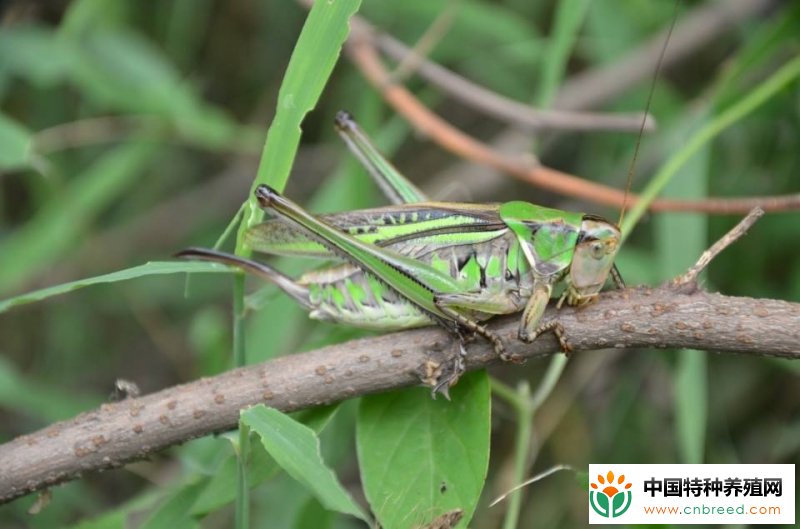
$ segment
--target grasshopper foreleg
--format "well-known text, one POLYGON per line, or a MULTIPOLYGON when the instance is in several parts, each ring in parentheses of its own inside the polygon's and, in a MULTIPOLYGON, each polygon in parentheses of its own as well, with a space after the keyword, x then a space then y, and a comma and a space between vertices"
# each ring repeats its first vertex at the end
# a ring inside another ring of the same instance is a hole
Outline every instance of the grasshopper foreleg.
POLYGON ((570 345, 566 339, 563 325, 557 321, 552 321, 540 325, 539 323, 543 315, 552 292, 552 284, 544 281, 534 281, 533 292, 524 310, 520 325, 518 336, 520 340, 526 343, 532 343, 537 337, 546 332, 552 331, 555 335, 563 352, 568 354, 572 350, 570 345))

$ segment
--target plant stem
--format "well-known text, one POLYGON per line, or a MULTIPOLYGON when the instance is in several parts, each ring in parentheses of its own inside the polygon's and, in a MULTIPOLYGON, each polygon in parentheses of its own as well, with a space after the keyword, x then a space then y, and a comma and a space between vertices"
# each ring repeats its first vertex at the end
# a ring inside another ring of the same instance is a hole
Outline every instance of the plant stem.
MULTIPOLYGON (((240 424, 240 441, 237 456, 237 491, 235 505, 235 521, 237 529, 249 529, 249 489, 247 485, 247 476, 246 472, 247 460, 247 444, 249 437, 249 431, 247 427, 240 424)), ((245 332, 245 301, 244 297, 245 289, 245 276, 241 273, 234 275, 233 292, 233 358, 235 367, 243 367, 246 363, 245 332)))
POLYGON ((234 276, 233 291, 233 353, 234 367, 241 367, 246 365, 245 326, 245 275, 242 273, 238 273, 234 276))
POLYGON ((249 442, 250 430, 248 426, 240 422, 239 433, 239 444, 237 452, 238 467, 237 478, 237 492, 235 502, 235 525, 236 529, 250 529, 249 514, 249 490, 246 469, 249 456, 249 442))
MULTIPOLYGON (((525 477, 531 437, 533 428, 533 415, 529 404, 530 392, 530 387, 527 381, 521 381, 516 392, 515 406, 517 413, 518 426, 515 444, 514 465, 512 476, 512 483, 516 484, 521 482, 525 477)), ((510 494, 508 509, 503 524, 503 529, 516 529, 521 509, 522 495, 521 491, 510 494)))

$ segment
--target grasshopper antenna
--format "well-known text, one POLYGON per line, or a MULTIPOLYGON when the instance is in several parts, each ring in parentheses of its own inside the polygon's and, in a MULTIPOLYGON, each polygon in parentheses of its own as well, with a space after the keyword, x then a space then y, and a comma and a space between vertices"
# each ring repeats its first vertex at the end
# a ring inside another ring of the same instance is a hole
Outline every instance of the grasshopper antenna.
POLYGON ((680 4, 680 0, 675 0, 673 15, 665 40, 659 55, 646 102, 646 107, 638 135, 636 140, 634 152, 628 169, 624 196, 618 224, 621 227, 627 207, 631 187, 634 174, 642 137, 647 123, 648 115, 656 85, 661 69, 666 50, 676 23, 680 4))

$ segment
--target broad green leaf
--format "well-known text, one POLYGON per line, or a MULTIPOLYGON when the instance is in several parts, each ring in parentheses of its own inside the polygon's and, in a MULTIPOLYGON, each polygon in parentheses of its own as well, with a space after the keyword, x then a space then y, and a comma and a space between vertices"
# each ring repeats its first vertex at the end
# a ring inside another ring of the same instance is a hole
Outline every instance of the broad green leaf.
POLYGON ((403 529, 423 525, 437 516, 456 508, 464 510, 464 517, 457 527, 466 527, 477 504, 486 476, 488 466, 490 433, 490 387, 485 370, 465 375, 451 391, 451 401, 431 399, 430 389, 414 388, 362 398, 357 425, 357 447, 363 486, 368 500, 381 526, 387 529, 403 529))
POLYGON ((163 262, 149 262, 141 265, 111 273, 65 283, 23 294, 0 301, 0 313, 10 309, 15 306, 22 305, 42 300, 93 285, 119 282, 146 276, 182 273, 199 273, 203 272, 226 273, 234 273, 234 269, 214 263, 204 262, 194 262, 167 261, 163 262))
MULTIPOLYGON (((189 508, 187 512, 195 516, 203 516, 233 502, 236 496, 237 468, 238 464, 236 455, 231 454, 207 481, 197 499, 189 508)), ((261 444, 251 444, 248 464, 247 477, 250 488, 257 486, 276 474, 279 469, 275 462, 266 452, 261 444)))
POLYGON ((30 164, 31 150, 31 133, 27 128, 13 120, 4 114, 0 112, 0 170, 6 170, 23 168, 30 164))
MULTIPOLYGON (((204 515, 234 501, 236 492, 237 466, 236 457, 232 454, 217 470, 205 486, 202 492, 192 506, 190 511, 192 515, 204 515)), ((251 488, 256 487, 274 475, 279 469, 275 462, 266 452, 260 443, 251 444, 247 473, 248 483, 251 488)), ((338 404, 317 407, 297 413, 294 418, 318 433, 323 430, 338 409, 338 404)))
POLYGON ((257 435, 268 452, 287 473, 302 484, 328 509, 351 515, 370 523, 367 516, 340 483, 332 471, 325 465, 320 453, 319 439, 313 430, 277 410, 259 405, 242 411, 240 421, 257 435))
POLYGON ((68 42, 61 42, 52 30, 37 26, 4 27, 0 34, 0 79, 11 75, 20 77, 37 86, 46 86, 65 80, 74 66, 76 58, 74 45, 68 42))
POLYGON ((127 522, 127 513, 120 511, 116 511, 90 520, 89 519, 71 527, 71 529, 126 529, 128 525, 127 522))
POLYGON ((327 510, 315 499, 311 497, 299 511, 297 517, 292 525, 292 529, 327 529, 333 526, 334 518, 333 513, 327 510))
POLYGON ((64 191, 54 194, 44 207, 29 222, 0 242, 0 293, 6 292, 25 279, 51 265, 52 261, 68 250, 75 240, 98 214, 120 196, 123 191, 132 185, 148 165, 157 151, 156 145, 142 142, 132 142, 117 147, 103 156, 80 175, 73 179, 64 191))
POLYGON ((199 522, 186 514, 191 506, 196 500, 203 488, 204 483, 202 481, 184 488, 178 494, 168 497, 158 509, 152 513, 138 529, 194 529, 199 527, 199 522))
POLYGON ((59 28, 59 33, 65 37, 79 37, 85 34, 95 31, 99 28, 105 29, 122 26, 129 14, 132 5, 125 2, 109 2, 105 0, 77 0, 70 3, 59 28))
POLYGON ((17 370, 8 359, 0 357, 0 408, 5 408, 50 422, 67 419, 81 412, 99 405, 103 399, 88 394, 83 395, 59 391, 58 387, 35 381, 17 370))

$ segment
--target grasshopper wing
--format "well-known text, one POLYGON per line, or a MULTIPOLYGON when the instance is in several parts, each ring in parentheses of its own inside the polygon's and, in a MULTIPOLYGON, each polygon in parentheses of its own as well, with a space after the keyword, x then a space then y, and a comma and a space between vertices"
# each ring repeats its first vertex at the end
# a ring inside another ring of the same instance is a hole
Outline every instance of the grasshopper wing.
MULTIPOLYGON (((403 255, 413 258, 435 250, 450 246, 483 242, 507 233, 507 228, 498 215, 497 205, 428 202, 399 205, 331 214, 319 216, 323 221, 362 241, 391 249, 403 255)), ((303 230, 280 218, 275 218, 254 226, 246 234, 246 243, 256 251, 271 254, 335 259, 335 255, 303 230)))

